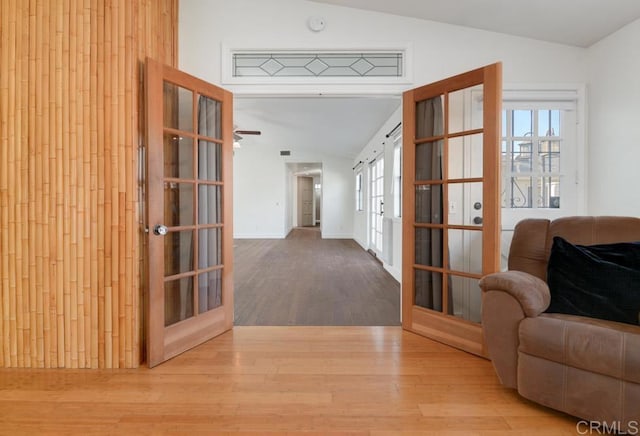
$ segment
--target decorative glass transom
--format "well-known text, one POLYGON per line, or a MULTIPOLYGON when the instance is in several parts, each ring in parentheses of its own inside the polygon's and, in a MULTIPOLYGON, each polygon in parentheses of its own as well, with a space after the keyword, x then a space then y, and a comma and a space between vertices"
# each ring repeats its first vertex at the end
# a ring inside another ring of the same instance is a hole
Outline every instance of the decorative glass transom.
POLYGON ((289 52, 273 52, 233 53, 233 77, 392 77, 403 77, 403 51, 392 52, 388 51, 382 52, 289 52))

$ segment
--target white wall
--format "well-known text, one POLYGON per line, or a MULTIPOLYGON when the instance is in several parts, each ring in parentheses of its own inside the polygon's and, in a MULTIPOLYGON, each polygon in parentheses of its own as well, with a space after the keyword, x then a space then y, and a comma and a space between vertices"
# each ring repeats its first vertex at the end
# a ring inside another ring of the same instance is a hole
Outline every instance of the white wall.
POLYGON ((259 145, 247 146, 235 150, 234 161, 234 238, 284 238, 293 224, 291 218, 296 209, 294 204, 286 200, 296 196, 295 178, 286 166, 286 162, 321 162, 323 171, 322 202, 323 207, 321 228, 324 238, 351 238, 353 234, 353 211, 351 200, 354 183, 352 179, 351 160, 324 154, 320 152, 311 152, 298 150, 294 147, 286 147, 291 150, 291 157, 279 156, 280 147, 276 144, 269 145, 263 143, 259 145))
POLYGON ((638 20, 589 48, 589 142, 588 213, 595 215, 619 215, 640 216, 640 190, 636 188, 640 183, 638 164, 640 160, 640 149, 638 142, 640 135, 640 20, 638 20))
MULTIPOLYGON (((496 61, 504 61, 504 82, 536 83, 541 82, 586 82, 586 50, 480 30, 386 14, 298 0, 181 0, 179 15, 179 64, 181 69, 214 83, 221 83, 221 43, 254 47, 299 48, 318 46, 329 47, 351 47, 410 43, 414 52, 414 85, 430 82, 496 61), (324 31, 316 33, 307 29, 306 21, 312 14, 324 17, 327 23, 324 31)), ((240 91, 242 86, 230 86, 231 90, 240 91)), ((411 88, 413 84, 407 84, 405 89, 411 88)), ((322 90, 320 85, 313 89, 322 90)))

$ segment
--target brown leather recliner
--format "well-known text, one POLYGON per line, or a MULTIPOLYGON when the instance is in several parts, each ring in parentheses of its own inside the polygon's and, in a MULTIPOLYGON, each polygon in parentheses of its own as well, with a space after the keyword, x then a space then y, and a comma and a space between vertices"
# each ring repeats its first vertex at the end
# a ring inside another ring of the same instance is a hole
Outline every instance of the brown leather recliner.
MULTIPOLYGON (((485 276, 480 283, 483 293, 482 320, 487 348, 497 374, 503 385, 514 388, 525 398, 586 420, 616 423, 622 432, 637 429, 640 424, 640 326, 571 315, 544 313, 550 302, 550 293, 546 281, 547 267, 553 236, 560 236, 574 244, 587 245, 619 242, 640 241, 640 219, 628 217, 568 217, 552 221, 540 219, 526 219, 516 225, 509 253, 508 271, 485 276)), ((640 292, 637 288, 629 292, 640 292)))

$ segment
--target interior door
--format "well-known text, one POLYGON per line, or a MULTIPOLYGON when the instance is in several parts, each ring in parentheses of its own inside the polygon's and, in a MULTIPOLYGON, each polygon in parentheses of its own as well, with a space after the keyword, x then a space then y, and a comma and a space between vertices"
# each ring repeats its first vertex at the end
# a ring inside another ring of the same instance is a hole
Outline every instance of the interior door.
POLYGON ((148 289, 147 314, 147 364, 152 367, 232 328, 233 318, 232 159, 232 93, 175 69, 146 59, 147 161, 148 289))
POLYGON ((309 177, 298 177, 298 197, 299 219, 299 226, 313 226, 313 178, 309 177))
POLYGON ((500 164, 501 64, 498 63, 405 92, 403 96, 403 290, 402 311, 404 328, 475 354, 487 356, 480 321, 481 291, 477 283, 483 275, 498 271, 500 264, 500 164))

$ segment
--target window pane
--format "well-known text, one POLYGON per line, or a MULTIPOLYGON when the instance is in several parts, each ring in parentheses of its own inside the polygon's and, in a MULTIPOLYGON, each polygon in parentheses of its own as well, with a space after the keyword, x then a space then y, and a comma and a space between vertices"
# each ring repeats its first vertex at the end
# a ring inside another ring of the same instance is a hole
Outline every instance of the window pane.
POLYGON ((511 172, 517 173, 526 172, 531 172, 533 167, 532 164, 532 141, 510 141, 511 151, 511 172))
POLYGON ((538 110, 538 136, 560 136, 560 110, 538 110))
POLYGON ((511 197, 510 206, 512 208, 531 208, 532 206, 533 189, 532 184, 533 177, 511 177, 509 180, 509 185, 508 189, 511 197))
POLYGON ((560 178, 556 176, 550 177, 541 177, 536 179, 536 195, 537 207, 542 208, 560 208, 560 178))
POLYGON ((533 111, 529 110, 514 110, 512 113, 512 136, 519 137, 531 136, 533 132, 533 111))
POLYGON ((507 111, 503 109, 502 114, 501 127, 502 133, 502 137, 506 137, 507 135, 507 111))
POLYGON ((563 121, 564 111, 557 109, 537 109, 535 110, 505 110, 507 125, 507 135, 503 137, 501 150, 503 178, 502 195, 502 207, 509 208, 560 208, 560 180, 562 173, 561 156, 565 144, 560 136, 563 121))
POLYGON ((560 170, 560 141, 546 141, 539 141, 538 152, 538 166, 537 171, 544 173, 558 173, 560 170))

